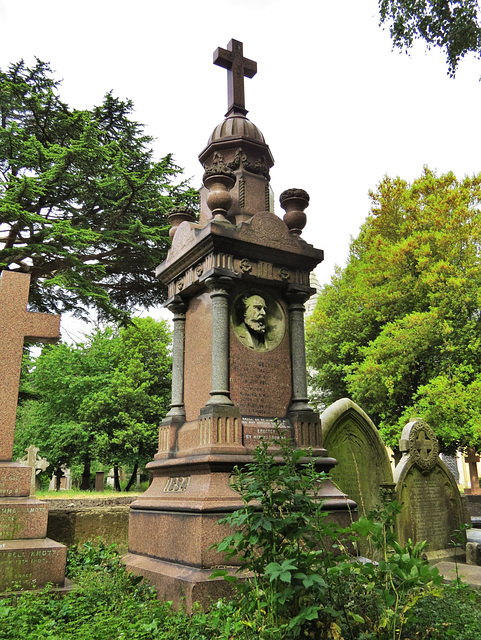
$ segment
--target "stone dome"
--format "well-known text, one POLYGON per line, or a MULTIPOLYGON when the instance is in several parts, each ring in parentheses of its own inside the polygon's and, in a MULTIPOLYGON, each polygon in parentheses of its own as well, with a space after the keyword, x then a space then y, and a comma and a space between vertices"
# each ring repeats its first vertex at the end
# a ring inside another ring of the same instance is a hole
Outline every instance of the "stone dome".
POLYGON ((233 139, 240 138, 248 139, 266 145, 265 140, 263 135, 259 129, 243 115, 237 114, 233 114, 229 116, 220 124, 215 128, 208 141, 208 145, 217 142, 231 138, 233 139))

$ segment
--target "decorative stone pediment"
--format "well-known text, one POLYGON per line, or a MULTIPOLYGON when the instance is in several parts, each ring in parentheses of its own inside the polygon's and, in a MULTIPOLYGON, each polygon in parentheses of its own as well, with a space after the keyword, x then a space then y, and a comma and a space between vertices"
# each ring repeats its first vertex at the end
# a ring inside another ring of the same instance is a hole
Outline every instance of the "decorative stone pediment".
POLYGON ((253 242, 267 246, 277 247, 281 246, 285 248, 299 248, 299 242, 290 234, 286 225, 279 217, 272 213, 266 211, 258 213, 247 223, 242 224, 239 228, 238 235, 239 239, 253 242))

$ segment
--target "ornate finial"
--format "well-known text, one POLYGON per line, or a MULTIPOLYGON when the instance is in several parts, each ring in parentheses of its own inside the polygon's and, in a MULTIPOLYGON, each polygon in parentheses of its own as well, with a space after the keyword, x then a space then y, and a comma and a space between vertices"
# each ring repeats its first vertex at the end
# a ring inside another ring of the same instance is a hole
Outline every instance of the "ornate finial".
POLYGON ((289 229, 290 233, 297 236, 301 236, 302 230, 306 224, 307 218, 304 209, 307 208, 310 199, 308 193, 302 189, 293 188, 282 192, 279 198, 281 206, 286 212, 283 219, 289 229))
POLYGON ((184 206, 173 207, 168 216, 168 221, 172 228, 169 231, 169 235, 172 241, 178 227, 181 223, 185 221, 195 223, 195 218, 194 211, 188 207, 184 206))
POLYGON ((234 39, 232 39, 227 46, 227 49, 217 48, 214 54, 214 64, 215 64, 228 70, 228 109, 226 117, 233 113, 245 115, 249 112, 245 108, 244 81, 244 77, 252 78, 257 73, 257 62, 243 57, 243 43, 234 39))

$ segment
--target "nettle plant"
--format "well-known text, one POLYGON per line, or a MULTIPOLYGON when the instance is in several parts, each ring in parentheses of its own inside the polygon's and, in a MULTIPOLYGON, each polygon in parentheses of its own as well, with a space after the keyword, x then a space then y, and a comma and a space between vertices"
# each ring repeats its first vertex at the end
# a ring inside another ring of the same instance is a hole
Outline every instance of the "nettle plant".
POLYGON ((236 601, 229 604, 219 602, 210 618, 213 638, 261 638, 267 640, 303 637, 342 639, 400 639, 414 607, 422 597, 440 594, 441 579, 436 568, 430 568, 422 558, 425 543, 414 545, 409 541, 405 548, 400 548, 393 531, 395 516, 400 508, 395 502, 382 505, 370 518, 362 518, 345 528, 332 521, 320 498, 320 489, 328 474, 317 470, 310 451, 294 449, 291 440, 278 431, 275 452, 270 441, 262 440, 254 453, 254 461, 234 471, 233 486, 242 498, 243 507, 220 521, 233 527, 233 533, 216 546, 227 562, 234 557, 241 562, 237 576, 232 576, 224 569, 214 571, 212 575, 235 583, 236 601), (361 537, 368 538, 378 553, 379 562, 365 561, 348 552, 356 549, 361 537))

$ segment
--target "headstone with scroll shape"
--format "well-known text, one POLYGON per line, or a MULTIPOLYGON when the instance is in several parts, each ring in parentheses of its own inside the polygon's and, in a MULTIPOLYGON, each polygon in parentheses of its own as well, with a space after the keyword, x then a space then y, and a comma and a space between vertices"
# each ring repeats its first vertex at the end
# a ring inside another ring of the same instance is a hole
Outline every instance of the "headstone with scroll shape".
POLYGON ((24 341, 55 342, 59 335, 59 316, 28 312, 27 309, 30 275, 3 271, 0 276, 0 592, 6 592, 20 587, 24 589, 40 588, 49 583, 63 588, 65 582, 66 547, 46 537, 48 512, 47 504, 30 497, 32 470, 29 466, 12 461, 17 401, 24 341))
MULTIPOLYGON (((275 216, 270 180, 273 157, 261 131, 246 118, 244 79, 255 75, 257 64, 244 56, 242 43, 232 39, 227 48, 215 50, 214 63, 228 70, 228 110, 224 120, 215 128, 199 158, 205 170, 198 221, 184 212, 170 215, 172 244, 165 261, 157 268, 156 275, 168 287, 167 307, 174 313, 172 389, 172 407, 159 428, 159 450, 147 467, 154 477, 149 489, 130 506, 128 569, 148 577, 161 596, 179 602, 182 596, 188 609, 197 598, 206 603, 223 595, 225 583, 209 580, 212 566, 219 564, 219 556, 209 546, 227 535, 217 520, 241 506, 239 495, 232 489, 230 479, 234 466, 251 461, 260 437, 270 441, 274 451, 279 428, 299 448, 311 447, 319 470, 328 471, 336 464, 323 447, 319 416, 308 404, 304 334, 304 304, 315 291, 310 285, 310 273, 323 260, 323 252, 299 237, 306 222, 305 210, 310 198, 302 189, 287 189, 280 196, 284 217, 275 216)), ((347 524, 356 505, 329 480, 322 485, 322 498, 331 518, 347 524)))
POLYGON ((397 519, 396 527, 399 543, 404 545, 409 538, 415 542, 428 541, 427 552, 428 559, 454 556, 454 549, 451 543, 453 532, 460 529, 461 525, 469 520, 456 483, 452 474, 439 457, 439 445, 432 428, 423 420, 414 420, 406 425, 401 433, 400 448, 403 455, 394 472, 394 479, 396 483, 396 498, 403 508, 397 519))
POLYGON ((31 474, 30 497, 35 497, 35 493, 37 486, 37 476, 41 471, 45 471, 49 465, 47 459, 38 456, 39 448, 32 445, 25 449, 27 455, 22 458, 18 458, 16 461, 31 468, 31 474))
POLYGON ((330 475, 339 488, 356 502, 359 515, 367 516, 374 507, 381 504, 384 492, 393 485, 392 467, 389 455, 376 427, 367 414, 349 398, 343 398, 330 405, 321 415, 323 442, 325 447, 339 463, 331 471, 330 475))

